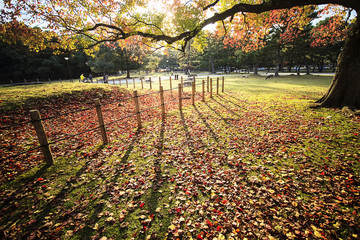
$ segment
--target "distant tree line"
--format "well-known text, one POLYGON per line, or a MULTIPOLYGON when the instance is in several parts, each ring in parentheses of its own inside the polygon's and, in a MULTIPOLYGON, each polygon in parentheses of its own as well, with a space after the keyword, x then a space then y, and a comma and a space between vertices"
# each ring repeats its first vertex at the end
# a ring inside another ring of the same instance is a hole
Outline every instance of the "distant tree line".
MULTIPOLYGON (((331 66, 329 71, 335 71, 338 56, 344 43, 343 41, 316 47, 310 46, 310 32, 315 27, 310 24, 304 28, 304 33, 286 44, 279 41, 282 29, 275 29, 265 38, 266 46, 256 51, 244 51, 236 45, 227 44, 225 37, 209 33, 202 44, 191 42, 189 46, 184 53, 169 49, 165 52, 159 51, 151 54, 133 43, 122 47, 116 43, 109 45, 101 45, 97 51, 90 57, 82 51, 67 53, 55 54, 54 50, 49 49, 33 52, 20 43, 13 45, 0 41, 0 82, 5 83, 12 81, 34 80, 57 79, 78 79, 82 73, 87 77, 90 73, 94 76, 106 74, 114 74, 125 73, 128 78, 131 71, 142 70, 147 72, 154 71, 168 71, 181 70, 185 72, 189 70, 200 70, 214 73, 219 71, 228 72, 240 69, 257 73, 258 69, 266 70, 274 67, 276 75, 280 71, 299 71, 300 67, 308 73, 315 72, 323 72, 326 66, 331 66)), ((318 25, 325 24, 328 19, 318 23, 318 25)))
POLYGON ((38 79, 42 80, 51 78, 52 79, 65 79, 78 78, 82 72, 88 74, 92 71, 87 64, 88 56, 83 52, 74 52, 67 54, 54 54, 54 50, 45 50, 37 52, 30 52, 28 48, 19 43, 15 45, 10 45, 4 42, 0 42, 0 83, 8 83, 11 81, 22 81, 23 79, 32 80, 38 79))

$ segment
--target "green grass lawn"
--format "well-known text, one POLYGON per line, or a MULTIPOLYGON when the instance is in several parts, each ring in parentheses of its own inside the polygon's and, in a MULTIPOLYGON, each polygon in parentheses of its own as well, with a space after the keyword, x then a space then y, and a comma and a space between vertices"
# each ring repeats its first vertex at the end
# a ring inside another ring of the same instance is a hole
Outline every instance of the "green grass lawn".
MULTIPOLYGON (((196 106, 188 105, 180 112, 176 110, 167 111, 167 121, 162 124, 159 110, 143 116, 144 126, 140 131, 133 127, 125 132, 121 126, 114 128, 108 146, 102 146, 100 142, 90 147, 75 149, 57 155, 54 166, 48 167, 41 163, 11 180, 3 181, 0 188, 0 229, 5 239, 23 239, 27 238, 98 239, 105 237, 109 239, 358 239, 360 235, 360 186, 359 182, 360 118, 344 116, 339 109, 309 109, 310 105, 325 93, 331 81, 331 77, 309 76, 289 76, 267 80, 263 77, 251 75, 246 79, 239 75, 225 75, 225 92, 217 95, 214 90, 212 100, 207 93, 205 103, 197 96, 196 106)), ((100 87, 110 95, 114 88, 100 84, 53 84, 30 87, 1 88, 1 107, 24 106, 28 99, 45 98, 55 94, 61 95, 65 92, 91 91, 89 88, 100 87)), ((148 89, 143 90, 137 85, 139 93, 148 93, 148 89)), ((163 81, 164 88, 170 87, 169 82, 163 81)), ((158 83, 154 82, 153 89, 158 89, 158 83)), ((197 92, 201 92, 201 85, 197 85, 197 92)))

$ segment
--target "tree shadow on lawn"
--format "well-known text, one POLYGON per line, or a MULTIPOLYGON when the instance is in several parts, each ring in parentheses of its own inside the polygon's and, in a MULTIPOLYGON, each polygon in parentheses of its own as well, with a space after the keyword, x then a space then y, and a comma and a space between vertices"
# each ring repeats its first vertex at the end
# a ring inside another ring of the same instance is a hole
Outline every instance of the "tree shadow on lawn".
POLYGON ((232 95, 228 93, 224 93, 224 94, 229 97, 227 99, 226 97, 222 95, 218 95, 219 99, 220 100, 221 100, 226 103, 230 103, 237 107, 241 109, 244 109, 244 106, 242 106, 237 103, 235 103, 235 102, 230 100, 230 96, 231 97, 236 100, 236 102, 240 102, 246 104, 246 100, 241 100, 232 96, 232 95))
POLYGON ((197 147, 199 148, 206 145, 204 143, 201 139, 199 139, 195 140, 192 136, 191 131, 190 133, 189 127, 186 122, 185 116, 183 111, 180 111, 180 116, 183 129, 184 130, 186 139, 184 145, 186 145, 188 148, 193 159, 195 159, 195 151, 198 150, 197 147), (196 145, 197 141, 200 145, 200 147, 199 147, 197 143, 196 145))
MULTIPOLYGON (((75 234, 82 239, 100 238, 102 233, 106 230, 104 226, 100 227, 99 229, 95 229, 90 226, 94 226, 98 222, 99 222, 102 216, 99 216, 105 209, 106 204, 104 203, 112 197, 110 193, 109 194, 110 189, 114 189, 118 183, 119 178, 126 169, 122 169, 119 167, 118 171, 109 179, 106 182, 110 183, 106 185, 107 190, 100 196, 95 199, 93 205, 89 207, 93 207, 93 211, 89 216, 85 223, 85 227, 75 234)), ((142 136, 141 130, 137 130, 134 137, 129 144, 124 154, 121 158, 120 165, 125 166, 128 162, 129 158, 135 147, 140 140, 142 136)), ((120 228, 120 223, 117 223, 118 230, 117 234, 126 234, 127 228, 120 228)), ((101 169, 97 167, 97 175, 101 175, 101 169)))
MULTIPOLYGON (((156 149, 157 147, 157 152, 154 159, 153 166, 155 174, 153 179, 151 188, 149 196, 144 200, 150 215, 153 216, 153 222, 158 218, 162 225, 158 230, 152 231, 152 233, 154 236, 158 233, 165 233, 170 225, 171 221, 171 217, 163 217, 163 215, 156 211, 159 205, 159 202, 163 194, 158 189, 164 188, 168 188, 167 186, 168 184, 166 180, 166 176, 162 177, 161 163, 163 159, 165 136, 164 138, 165 133, 165 129, 166 123, 162 121, 157 143, 156 149)), ((152 230, 151 228, 152 222, 148 223, 143 222, 142 227, 147 229, 152 230)), ((147 239, 146 231, 144 231, 139 234, 138 239, 147 239)))
MULTIPOLYGON (((237 117, 239 118, 243 117, 241 116, 232 110, 227 106, 226 106, 215 99, 212 100, 215 102, 227 111, 232 115, 237 117)), ((221 98, 218 99, 222 100, 221 98)))
POLYGON ((196 106, 195 104, 194 107, 194 108, 196 112, 199 116, 199 117, 204 124, 209 130, 213 139, 217 142, 219 142, 219 138, 210 125, 206 120, 204 116, 199 110, 196 106))
POLYGON ((34 237, 36 233, 36 229, 40 228, 44 224, 42 223, 46 218, 56 207, 61 205, 65 203, 65 197, 76 189, 78 186, 74 187, 75 184, 80 175, 86 170, 88 166, 84 165, 81 169, 76 172, 75 176, 71 177, 66 183, 66 184, 54 198, 43 206, 41 211, 32 219, 36 220, 34 221, 25 228, 23 233, 22 236, 24 239, 28 239, 34 237))
POLYGON ((212 112, 217 116, 218 116, 220 120, 221 120, 226 124, 230 126, 234 126, 233 125, 230 121, 229 123, 229 120, 233 120, 232 119, 225 117, 219 113, 216 109, 209 105, 209 103, 205 102, 204 105, 208 107, 206 108, 209 108, 211 111, 212 112))

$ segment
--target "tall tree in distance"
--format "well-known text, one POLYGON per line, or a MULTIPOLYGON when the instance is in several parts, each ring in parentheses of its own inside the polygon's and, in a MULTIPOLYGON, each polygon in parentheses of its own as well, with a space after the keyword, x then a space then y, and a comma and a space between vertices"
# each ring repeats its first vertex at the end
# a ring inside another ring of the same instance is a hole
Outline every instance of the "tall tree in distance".
POLYGON ((117 42, 113 43, 106 43, 101 45, 99 50, 94 53, 95 57, 90 62, 89 60, 89 65, 95 73, 109 73, 114 74, 120 71, 126 71, 127 75, 126 77, 130 78, 130 70, 136 70, 142 67, 146 54, 145 46, 141 47, 141 43, 137 44, 136 38, 128 39, 120 43, 117 42))

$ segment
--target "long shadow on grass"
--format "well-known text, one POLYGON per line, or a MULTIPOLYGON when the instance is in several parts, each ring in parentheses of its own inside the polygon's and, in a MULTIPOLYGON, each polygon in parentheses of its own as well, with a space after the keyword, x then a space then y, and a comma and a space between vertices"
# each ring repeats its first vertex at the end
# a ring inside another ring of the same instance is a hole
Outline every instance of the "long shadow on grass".
POLYGON ((242 117, 241 116, 229 108, 227 107, 229 106, 226 106, 215 99, 212 100, 215 102, 226 110, 233 115, 238 117, 242 117))
POLYGON ((237 101, 235 102, 246 102, 242 99, 241 99, 234 97, 232 93, 230 91, 230 93, 228 92, 223 93, 227 96, 229 97, 227 98, 223 98, 225 99, 230 102, 231 102, 235 105, 241 107, 243 106, 237 105, 239 104, 233 102, 228 99, 231 98, 235 100, 237 101))
MULTIPOLYGON (((29 185, 33 184, 34 181, 42 176, 47 171, 50 166, 51 165, 45 164, 40 168, 33 174, 27 177, 20 178, 10 182, 12 187, 16 189, 16 191, 14 193, 18 194, 17 195, 26 193, 27 190, 28 192, 28 187, 32 187, 29 185)), ((12 196, 12 195, 8 196, 4 196, 2 205, 0 209, 2 209, 6 206, 7 206, 13 201, 12 196)))
POLYGON ((202 114, 196 106, 195 104, 194 108, 197 113, 204 124, 209 130, 213 138, 216 142, 219 142, 219 138, 210 125, 205 119, 204 115, 202 114))
MULTIPOLYGON (((159 228, 158 233, 165 233, 170 225, 171 221, 171 218, 164 218, 160 213, 156 213, 156 209, 157 209, 159 205, 159 201, 161 198, 161 194, 159 191, 160 188, 166 188, 163 183, 167 184, 167 182, 162 175, 161 164, 162 157, 164 150, 164 145, 165 137, 164 139, 165 127, 166 123, 162 123, 160 130, 157 147, 157 152, 154 159, 154 167, 155 175, 152 184, 150 195, 145 201, 148 208, 150 214, 154 216, 154 222, 156 218, 161 218, 162 226, 159 228)), ((148 234, 140 234, 138 239, 146 239, 148 234)), ((151 232, 151 226, 146 226, 151 232)))
POLYGON ((208 102, 203 103, 216 115, 223 121, 228 125, 233 126, 231 125, 233 124, 228 121, 230 119, 226 118, 216 111, 216 109, 215 109, 208 104, 208 102))
POLYGON ((122 162, 123 164, 127 162, 130 155, 134 148, 134 146, 138 141, 139 143, 140 137, 140 132, 139 129, 136 133, 136 137, 132 139, 131 143, 130 143, 128 148, 121 160, 121 164, 122 162))
POLYGON ((30 238, 32 234, 37 228, 41 227, 42 223, 51 212, 58 206, 59 206, 64 203, 65 198, 70 192, 74 191, 77 187, 75 184, 80 175, 89 167, 85 164, 80 170, 76 172, 75 176, 70 178, 66 183, 66 184, 56 196, 44 206, 43 205, 42 210, 35 218, 36 221, 33 221, 33 223, 27 226, 22 235, 23 235, 24 239, 26 239, 30 238))
MULTIPOLYGON (((237 99, 237 100, 238 101, 236 102, 230 100, 230 98, 227 98, 222 95, 217 96, 219 97, 219 100, 223 101, 225 103, 230 103, 239 108, 240 109, 245 109, 245 105, 244 107, 245 104, 249 104, 244 100, 237 99), (244 103, 244 105, 243 106, 238 104, 237 102, 244 103)), ((227 93, 224 93, 229 96, 227 97, 231 96, 227 93)))
POLYGON ((186 124, 186 120, 183 111, 180 111, 180 115, 182 124, 186 139, 184 145, 185 145, 189 148, 190 154, 193 158, 194 159, 195 159, 194 154, 196 150, 199 150, 195 147, 196 142, 200 142, 201 144, 201 146, 205 146, 204 142, 200 139, 197 140, 197 141, 191 136, 191 132, 189 130, 189 126, 186 124))
MULTIPOLYGON (((93 204, 93 209, 92 213, 88 217, 85 223, 85 228, 84 228, 76 234, 81 239, 89 239, 93 237, 100 238, 100 234, 105 230, 103 226, 101 229, 95 230, 90 227, 100 220, 101 216, 99 218, 99 213, 103 212, 106 206, 105 201, 109 199, 112 196, 106 191, 95 200, 97 203, 93 204)), ((121 159, 121 164, 123 165, 127 163, 131 153, 136 145, 140 140, 142 135, 138 129, 135 136, 130 143, 124 155, 121 159)), ((119 170, 112 178, 108 180, 109 184, 107 185, 107 189, 112 189, 123 172, 119 170)), ((123 234, 128 230, 119 228, 118 234, 123 234)), ((98 169, 99 173, 101 170, 99 167, 98 169)))

